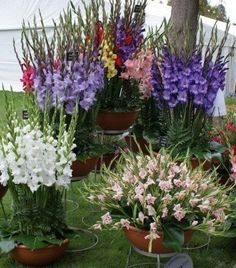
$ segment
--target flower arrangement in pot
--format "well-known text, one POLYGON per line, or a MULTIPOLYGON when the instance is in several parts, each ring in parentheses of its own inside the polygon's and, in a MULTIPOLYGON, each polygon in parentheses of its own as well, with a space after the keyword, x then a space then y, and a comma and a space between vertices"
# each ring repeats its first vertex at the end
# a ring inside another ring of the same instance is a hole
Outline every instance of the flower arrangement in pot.
POLYGON ((164 42, 155 45, 153 49, 155 56, 152 66, 152 77, 151 81, 153 88, 152 94, 166 123, 166 146, 173 147, 172 153, 177 154, 181 154, 185 157, 186 151, 190 150, 190 156, 194 158, 193 165, 209 160, 209 164, 211 164, 210 134, 211 128, 212 114, 214 107, 214 101, 218 91, 224 89, 226 72, 227 57, 222 56, 222 49, 227 38, 228 28, 227 24, 225 35, 219 44, 217 44, 216 35, 217 28, 213 27, 210 40, 205 53, 203 53, 203 40, 202 31, 200 31, 200 37, 198 43, 188 57, 182 57, 175 52, 175 49, 168 44, 168 39, 164 38, 164 42))
POLYGON ((121 76, 125 69, 125 61, 132 57, 140 48, 143 40, 144 25, 146 1, 140 1, 132 0, 126 1, 122 12, 121 0, 117 0, 110 3, 110 14, 109 19, 105 18, 103 21, 104 32, 101 50, 101 59, 106 69, 105 82, 104 89, 99 97, 100 107, 97 119, 97 124, 104 130, 109 131, 123 131, 128 129, 134 122, 137 117, 140 103, 140 92, 137 84, 129 80, 125 80, 121 76))
POLYGON ((126 236, 134 246, 146 252, 163 253, 180 250, 184 243, 190 239, 193 230, 199 230, 213 235, 222 233, 226 225, 225 223, 233 216, 233 209, 230 207, 234 199, 231 193, 231 187, 223 186, 219 186, 216 180, 216 175, 215 171, 211 173, 205 172, 200 168, 193 170, 188 168, 186 160, 180 164, 164 149, 161 149, 159 153, 153 153, 151 150, 148 155, 138 154, 132 154, 131 152, 123 153, 114 171, 104 168, 100 181, 93 184, 85 185, 84 193, 86 198, 100 207, 104 213, 100 220, 94 226, 95 229, 117 229, 122 228, 126 236), (102 193, 99 189, 103 189, 102 193))
POLYGON ((141 107, 138 117, 136 121, 132 127, 131 134, 125 137, 128 146, 133 152, 138 152, 140 147, 143 152, 148 153, 148 144, 153 143, 155 144, 161 133, 163 123, 160 118, 155 100, 152 95, 153 87, 151 81, 152 76, 151 71, 152 64, 154 59, 154 55, 151 49, 144 48, 131 58, 124 62, 126 69, 121 75, 122 79, 130 79, 136 81, 138 84, 140 92, 142 92, 140 105, 141 107))
POLYGON ((24 24, 23 29, 23 34, 22 43, 24 58, 24 63, 18 58, 23 70, 23 83, 36 97, 40 108, 43 109, 47 97, 52 110, 56 107, 64 107, 67 117, 66 123, 70 122, 71 114, 75 106, 78 105, 78 122, 75 135, 75 142, 77 146, 74 151, 77 157, 72 166, 73 172, 73 176, 78 177, 87 175, 95 166, 100 154, 100 145, 95 143, 96 128, 95 130, 97 112, 98 110, 97 97, 104 87, 104 67, 100 59, 99 53, 100 49, 100 41, 98 41, 98 33, 96 24, 98 21, 98 15, 96 12, 95 1, 88 5, 84 4, 84 9, 80 8, 70 7, 60 17, 60 22, 55 24, 53 36, 50 40, 45 30, 42 17, 41 22, 42 32, 40 36, 37 30, 37 25, 33 25, 32 30, 29 32, 24 24), (81 15, 85 13, 85 17, 81 15))
POLYGON ((62 108, 59 117, 59 129, 56 133, 54 125, 57 111, 56 110, 52 120, 49 119, 49 110, 47 109, 42 113, 35 104, 34 100, 30 96, 30 100, 27 106, 28 112, 28 119, 19 118, 14 108, 14 104, 8 99, 6 99, 7 104, 6 115, 7 120, 6 127, 1 136, 0 151, 0 167, 1 171, 0 180, 0 184, 7 185, 12 198, 12 211, 11 218, 1 226, 0 245, 0 250, 6 253, 11 252, 12 258, 26 265, 46 265, 54 261, 63 254, 67 247, 69 242, 67 238, 67 234, 69 230, 66 224, 64 201, 64 194, 70 183, 70 178, 72 174, 70 166, 76 155, 72 152, 74 147, 74 136, 77 118, 77 113, 73 114, 70 124, 65 128, 65 116, 62 108))
POLYGON ((235 163, 236 163, 235 157, 236 153, 236 124, 234 120, 234 118, 230 113, 225 119, 222 126, 216 128, 214 132, 213 133, 212 142, 214 142, 217 146, 222 148, 222 152, 220 156, 215 163, 215 164, 218 168, 218 172, 220 176, 220 181, 223 183, 228 182, 229 184, 231 180, 235 180, 232 178, 235 177, 236 171, 236 167, 235 163))

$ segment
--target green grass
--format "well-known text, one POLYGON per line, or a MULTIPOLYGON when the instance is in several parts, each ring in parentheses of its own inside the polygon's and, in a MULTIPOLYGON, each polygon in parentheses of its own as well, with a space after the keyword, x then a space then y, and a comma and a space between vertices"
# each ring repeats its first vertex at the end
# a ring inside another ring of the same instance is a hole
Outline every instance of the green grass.
MULTIPOLYGON (((21 115, 22 113, 24 98, 24 94, 20 92, 14 92, 12 95, 15 105, 16 103, 16 108, 17 112, 21 115)), ((0 127, 3 126, 4 128, 5 114, 5 96, 3 91, 0 91, 0 127)), ((7 96, 10 96, 11 94, 11 92, 7 92, 7 96)))
POLYGON ((236 97, 229 97, 231 98, 227 98, 226 101, 227 110, 231 112, 236 112, 236 97))
MULTIPOLYGON (((79 253, 67 254, 60 259, 54 264, 46 268, 115 268, 125 267, 126 260, 130 244, 125 238, 122 231, 104 231, 102 232, 96 232, 99 237, 99 242, 97 246, 89 251, 79 253)), ((231 268, 236 267, 236 246, 232 245, 232 240, 223 238, 212 238, 208 252, 206 249, 188 251, 187 253, 192 257, 195 268, 231 268)), ((82 223, 82 218, 85 217, 87 222, 92 225, 101 214, 93 211, 98 209, 91 207, 86 201, 82 199, 78 189, 81 189, 83 182, 77 182, 72 184, 71 188, 68 193, 68 199, 72 200, 78 203, 79 207, 73 211, 74 206, 72 202, 67 202, 68 222, 69 225, 81 228, 89 228, 82 223)), ((23 266, 15 262, 8 256, 4 255, 0 255, 0 268, 22 268, 23 266)), ((154 261, 134 253, 131 258, 131 264, 154 261)), ((2 116, 0 119, 0 125, 4 126, 4 97, 2 92, 0 92, 0 113, 2 116)), ((10 215, 11 197, 9 193, 2 199, 8 215, 10 215)), ((22 94, 18 93, 14 93, 14 97, 16 101, 16 105, 19 112, 21 112, 21 106, 23 98, 22 94)), ((90 243, 82 234, 76 243, 79 248, 86 246, 90 243)), ((201 242, 206 238, 201 234, 195 234, 194 243, 201 242)), ((93 173, 91 176, 85 180, 86 183, 95 179, 93 173)), ((0 217, 3 218, 3 214, 0 207, 0 217)), ((152 268, 156 266, 148 266, 152 268)), ((141 265, 140 267, 145 267, 141 265)))

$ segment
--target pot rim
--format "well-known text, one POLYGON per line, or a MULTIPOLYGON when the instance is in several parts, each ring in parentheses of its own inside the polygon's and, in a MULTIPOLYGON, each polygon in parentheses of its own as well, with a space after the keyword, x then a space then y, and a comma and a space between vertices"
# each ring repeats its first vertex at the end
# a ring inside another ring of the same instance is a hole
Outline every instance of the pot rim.
POLYGON ((69 239, 66 238, 66 240, 65 238, 61 244, 51 244, 42 248, 36 249, 31 249, 26 246, 22 244, 16 244, 15 248, 28 249, 32 251, 38 250, 46 248, 51 248, 55 246, 59 246, 69 243, 69 239))
MULTIPOLYGON (((140 229, 134 226, 130 225, 128 230, 126 227, 124 227, 122 228, 128 231, 131 229, 132 230, 142 233, 147 233, 151 232, 148 230, 140 229)), ((164 232, 162 230, 158 230, 157 232, 158 234, 162 234, 164 232)))
MULTIPOLYGON (((128 230, 126 227, 123 227, 123 230, 125 230, 129 231, 129 229, 142 233, 149 233, 150 231, 148 230, 140 229, 134 226, 130 225, 128 230)), ((161 230, 157 230, 157 234, 163 234, 163 231, 161 230)), ((188 231, 192 231, 194 230, 190 228, 185 230, 184 231, 184 232, 188 231)))
POLYGON ((90 156, 87 158, 86 159, 84 162, 81 160, 77 159, 72 162, 76 162, 76 161, 84 163, 89 160, 97 160, 95 159, 99 158, 99 156, 90 156))
POLYGON ((210 159, 200 159, 194 156, 190 159, 193 160, 195 160, 203 163, 210 162, 212 162, 212 158, 210 159))
POLYGON ((132 109, 134 110, 122 111, 108 110, 101 110, 97 113, 99 114, 100 113, 123 113, 121 114, 130 113, 135 113, 140 111, 142 109, 132 109))

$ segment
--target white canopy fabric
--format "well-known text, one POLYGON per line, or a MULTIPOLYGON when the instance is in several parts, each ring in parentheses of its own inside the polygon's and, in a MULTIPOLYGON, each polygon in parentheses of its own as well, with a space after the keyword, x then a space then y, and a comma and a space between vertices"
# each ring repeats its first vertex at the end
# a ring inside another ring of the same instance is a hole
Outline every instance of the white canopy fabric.
MULTIPOLYGON (((0 83, 2 83, 6 89, 12 88, 15 91, 22 91, 22 83, 19 81, 22 75, 21 70, 15 55, 13 47, 13 39, 15 39, 17 49, 20 57, 22 56, 21 49, 21 30, 23 19, 27 23, 33 23, 34 16, 36 16, 36 21, 40 26, 39 10, 41 11, 47 31, 49 35, 52 31, 53 25, 53 20, 57 21, 61 12, 66 9, 69 3, 69 0, 62 0, 58 1, 48 0, 1 0, 0 3, 0 83)), ((72 1, 76 4, 79 1, 72 1)))
MULTIPOLYGON (((6 89, 9 89, 11 85, 14 91, 22 91, 22 85, 20 81, 22 74, 13 49, 13 38, 14 38, 17 46, 20 57, 21 57, 21 41, 20 43, 21 28, 23 20, 32 23, 35 15, 36 17, 36 21, 39 22, 39 16, 38 11, 41 10, 41 11, 48 34, 52 33, 53 24, 52 20, 57 21, 61 12, 66 9, 69 3, 69 0, 62 0, 58 1, 54 0, 1 0, 0 3, 0 83, 3 83, 6 89)), ((223 50, 223 54, 231 53, 228 66, 229 70, 227 75, 227 79, 225 92, 228 94, 235 91, 236 79, 236 61, 234 41, 236 40, 236 27, 232 26, 226 43, 223 50)), ((160 26, 164 18, 169 19, 171 11, 171 7, 157 3, 159 2, 148 0, 148 3, 146 11, 146 27, 151 26, 160 26)), ((209 40, 211 30, 215 22, 214 20, 202 16, 202 18, 205 34, 205 43, 209 40)), ((223 36, 225 27, 225 23, 221 22, 217 22, 218 30, 218 34, 219 38, 223 36)), ((73 0, 74 5, 81 4, 81 1, 77 0, 73 0)))

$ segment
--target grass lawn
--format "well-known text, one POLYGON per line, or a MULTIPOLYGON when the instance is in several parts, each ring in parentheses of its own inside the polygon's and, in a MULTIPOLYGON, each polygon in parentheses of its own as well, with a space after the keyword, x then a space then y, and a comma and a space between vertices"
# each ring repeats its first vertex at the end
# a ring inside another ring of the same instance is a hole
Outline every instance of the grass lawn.
POLYGON ((226 99, 227 110, 231 112, 236 112, 236 97, 231 97, 226 99))
MULTIPOLYGON (((64 256, 57 262, 55 264, 47 267, 56 268, 116 268, 125 267, 126 260, 129 249, 129 243, 125 238, 121 231, 106 231, 97 233, 99 237, 99 242, 97 246, 89 251, 77 253, 69 253, 64 256)), ((236 268, 236 246, 233 246, 231 239, 219 238, 212 238, 208 252, 206 248, 199 250, 185 251, 192 257, 195 268, 236 268)), ((85 229, 89 227, 82 222, 82 217, 86 217, 86 222, 92 225, 101 214, 95 211, 97 209, 90 206, 87 202, 82 199, 78 190, 83 187, 83 182, 75 182, 72 185, 68 193, 68 199, 77 202, 80 206, 76 208, 72 201, 67 202, 68 224, 74 226, 85 229)), ((0 268, 18 268, 25 267, 14 262, 9 256, 4 255, 0 255, 0 268)), ((134 253, 131 259, 131 264, 145 262, 154 261, 138 255, 134 253)), ((0 91, 0 113, 2 116, 0 118, 2 126, 4 125, 4 95, 0 91)), ((11 198, 9 192, 7 195, 2 199, 8 215, 10 215, 11 198)), ((79 248, 89 245, 87 239, 81 234, 76 242, 79 248)), ((23 98, 20 93, 14 93, 14 97, 19 111, 23 98)), ((204 242, 205 237, 201 234, 195 234, 194 243, 204 242)), ((89 183, 89 181, 95 179, 94 174, 91 174, 89 178, 85 179, 84 182, 89 183)), ((3 218, 3 214, 0 207, 0 217, 3 218)), ((147 267, 156 267, 154 266, 144 266, 147 267)), ((97 175, 97 180, 100 178, 97 175)), ((138 267, 145 267, 141 265, 138 267)))

